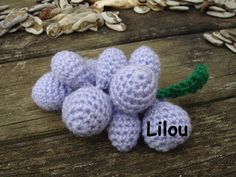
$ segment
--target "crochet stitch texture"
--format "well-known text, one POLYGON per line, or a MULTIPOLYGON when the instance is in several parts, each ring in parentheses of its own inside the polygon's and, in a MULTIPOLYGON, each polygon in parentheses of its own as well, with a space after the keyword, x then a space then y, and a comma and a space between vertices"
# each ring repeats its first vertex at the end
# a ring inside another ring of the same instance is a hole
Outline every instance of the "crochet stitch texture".
POLYGON ((150 68, 156 75, 157 79, 159 79, 160 73, 160 60, 158 55, 150 48, 146 46, 142 46, 138 48, 131 54, 131 57, 129 61, 131 65, 137 65, 137 64, 146 66, 150 68))
POLYGON ((109 88, 111 80, 114 74, 121 68, 127 65, 128 63, 127 59, 123 52, 120 50, 116 48, 107 48, 99 55, 97 63, 96 85, 99 88, 103 90, 105 90, 109 88))
POLYGON ((117 109, 121 110, 126 113, 138 113, 143 111, 152 104, 155 99, 155 96, 157 88, 157 83, 155 75, 152 70, 145 66, 137 65, 129 65, 119 70, 113 77, 110 88, 110 95, 114 105, 115 105, 117 109))
POLYGON ((94 87, 86 87, 78 89, 65 98, 62 109, 62 115, 63 121, 69 130, 73 132, 75 135, 86 136, 90 136, 98 134, 104 130, 107 126, 110 121, 112 114, 112 104, 109 96, 102 91, 94 87))
POLYGON ((85 61, 87 66, 86 66, 89 73, 89 79, 88 79, 90 83, 94 86, 96 85, 96 78, 97 64, 97 60, 91 59, 89 59, 85 61))
POLYGON ((86 63, 80 56, 73 52, 67 51, 60 51, 62 52, 58 52, 55 56, 53 56, 51 63, 51 68, 53 73, 58 80, 63 83, 70 86, 71 88, 76 89, 86 86, 91 86, 92 84, 89 78, 90 78, 88 69, 86 65, 86 63))
POLYGON ((113 118, 108 128, 108 136, 113 146, 117 148, 117 150, 124 152, 130 151, 137 143, 138 140, 140 136, 141 128, 141 121, 138 116, 137 114, 127 114, 120 111, 117 111, 113 113, 113 118))
POLYGON ((49 73, 44 74, 36 83, 32 89, 32 98, 37 105, 41 108, 48 111, 58 111, 61 109, 62 105, 63 102, 66 96, 71 93, 72 89, 69 87, 61 83, 56 79, 52 73, 53 72, 49 72, 49 73))
POLYGON ((191 122, 186 111, 185 111, 181 108, 180 107, 168 102, 164 101, 160 101, 156 100, 154 104, 147 110, 143 118, 142 125, 142 133, 144 140, 149 147, 155 149, 155 150, 165 152, 170 150, 183 143, 188 139, 190 135, 192 130, 191 126, 191 122), (147 136, 147 124, 148 120, 150 123, 150 129, 156 131, 159 125, 160 125, 159 122, 163 122, 166 121, 167 123, 167 129, 171 126, 179 127, 180 125, 184 130, 184 126, 187 126, 187 136, 181 136, 178 134, 174 136, 170 136, 168 133, 165 137, 164 134, 164 129, 162 129, 162 133, 159 137, 159 135, 155 136, 147 136))
POLYGON ((98 134, 107 128, 108 137, 114 147, 118 150, 124 152, 130 151, 136 144, 141 135, 148 146, 158 151, 168 151, 185 142, 189 137, 192 130, 191 123, 187 113, 181 108, 162 99, 168 97, 174 97, 194 92, 205 84, 209 76, 207 68, 203 65, 198 65, 193 73, 185 80, 166 88, 158 89, 158 81, 160 73, 160 63, 158 55, 151 49, 145 46, 137 49, 132 53, 130 61, 128 62, 123 52, 118 49, 112 48, 105 49, 98 60, 85 60, 75 53, 68 51, 63 51, 56 54, 51 61, 51 68, 52 72, 47 73, 40 78, 33 87, 32 92, 32 97, 35 103, 41 108, 48 111, 62 111, 62 119, 66 127, 76 135, 83 137, 91 136, 98 134), (177 134, 173 136, 167 135, 148 136, 147 131, 149 121, 151 131, 156 131, 160 123, 165 121, 167 122, 167 129, 171 126, 179 127, 183 127, 187 126, 187 136, 181 136, 177 134))
POLYGON ((208 69, 205 65, 199 64, 197 64, 194 71, 185 80, 179 82, 179 83, 171 85, 166 88, 161 88, 157 93, 156 97, 160 99, 163 98, 173 98, 185 95, 189 93, 196 93, 197 90, 202 88, 206 83, 208 81, 209 75, 208 69))

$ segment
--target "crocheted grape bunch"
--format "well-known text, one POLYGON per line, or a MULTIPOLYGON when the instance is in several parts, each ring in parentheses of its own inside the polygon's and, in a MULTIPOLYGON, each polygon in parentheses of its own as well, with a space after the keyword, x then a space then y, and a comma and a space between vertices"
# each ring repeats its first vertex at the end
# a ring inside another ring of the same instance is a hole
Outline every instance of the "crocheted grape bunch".
MULTIPOLYGON (((159 151, 168 151, 185 142, 189 137, 192 129, 191 122, 187 113, 180 107, 163 100, 156 99, 157 96, 162 98, 168 95, 168 97, 174 97, 171 91, 180 88, 174 85, 164 90, 158 88, 158 81, 160 74, 160 63, 158 55, 148 47, 142 46, 133 52, 129 61, 121 50, 114 48, 107 48, 100 54, 97 60, 85 60, 77 54, 69 51, 62 51, 53 56, 51 63, 51 71, 40 78, 33 87, 32 92, 32 97, 35 103, 41 108, 47 111, 61 111, 64 124, 73 134, 84 137, 96 135, 107 129, 108 137, 112 144, 117 150, 125 152, 130 151, 137 143, 141 135, 149 147, 159 151)), ((183 88, 181 92, 187 92, 183 88)), ((177 94, 182 94, 178 90, 177 94)), ((194 77, 195 82, 198 78, 194 77)), ((199 72, 196 76, 200 76, 199 72)), ((181 83, 183 87, 185 83, 181 83)))

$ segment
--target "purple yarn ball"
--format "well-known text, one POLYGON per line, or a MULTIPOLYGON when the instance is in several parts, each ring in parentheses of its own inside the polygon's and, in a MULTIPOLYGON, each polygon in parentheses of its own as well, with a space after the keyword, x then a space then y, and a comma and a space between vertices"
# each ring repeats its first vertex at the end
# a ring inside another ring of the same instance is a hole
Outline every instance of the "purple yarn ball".
POLYGON ((58 111, 61 109, 62 105, 63 102, 66 96, 71 93, 72 89, 65 85, 61 83, 56 79, 52 73, 53 72, 50 72, 45 74, 40 78, 38 80, 35 84, 32 89, 32 98, 37 105, 42 109, 48 111, 58 111))
POLYGON ((128 61, 126 57, 122 51, 116 48, 107 48, 100 54, 98 60, 97 65, 96 84, 97 87, 103 90, 107 90, 108 89, 112 78, 115 73, 121 68, 127 65, 128 63, 128 61))
POLYGON ((94 87, 86 87, 78 89, 65 98, 65 100, 63 104, 62 113, 63 122, 65 123, 66 127, 76 135, 82 136, 82 137, 86 136, 90 136, 98 134, 104 130, 107 126, 110 121, 112 114, 112 106, 111 101, 109 96, 102 91, 94 87))
POLYGON ((91 86, 92 84, 89 79, 89 74, 88 69, 86 65, 86 62, 77 54, 73 52, 67 51, 61 51, 54 55, 51 62, 51 68, 53 73, 58 80, 74 89, 81 88, 79 87, 91 86))
POLYGON ((143 111, 151 105, 155 99, 156 92, 157 88, 157 81, 156 81, 154 73, 148 67, 139 65, 131 65, 123 68, 118 71, 114 76, 111 83, 110 90, 110 95, 113 103, 116 107, 117 109, 121 110, 126 113, 139 113, 143 111))
POLYGON ((155 149, 155 150, 165 152, 170 150, 185 142, 189 137, 191 133, 192 129, 191 125, 191 121, 186 111, 185 111, 180 107, 168 102, 164 101, 158 101, 156 100, 154 104, 147 110, 144 116, 142 123, 142 134, 144 138, 144 140, 149 147, 155 149), (187 134, 181 134, 180 136, 179 131, 179 129, 177 134, 169 134, 168 131, 170 129, 170 133, 174 133, 173 129, 170 128, 172 126, 178 128, 181 126, 181 132, 187 134), (150 124, 150 133, 157 133, 157 135, 155 136, 147 136, 148 126, 148 121, 150 124), (166 135, 164 135, 164 121, 166 121, 166 135), (162 134, 158 134, 158 130, 160 126, 161 127, 160 132, 162 134), (187 126, 187 130, 185 129, 187 126))
POLYGON ((128 114, 118 111, 113 114, 113 118, 107 130, 108 132, 108 136, 113 146, 116 147, 117 150, 123 152, 127 152, 131 150, 137 143, 138 139, 139 139, 141 130, 141 122, 137 114, 128 114))
POLYGON ((160 73, 160 60, 158 55, 150 48, 146 46, 142 46, 138 48, 131 54, 130 63, 131 64, 133 64, 144 65, 150 68, 156 74, 157 78, 158 79, 159 79, 160 73))

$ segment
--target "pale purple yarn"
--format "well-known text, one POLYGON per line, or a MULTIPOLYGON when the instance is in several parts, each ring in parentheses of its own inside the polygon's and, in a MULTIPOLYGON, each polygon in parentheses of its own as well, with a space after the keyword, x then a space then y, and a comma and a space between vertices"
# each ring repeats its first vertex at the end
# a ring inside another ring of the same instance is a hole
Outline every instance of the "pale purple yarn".
POLYGON ((117 109, 121 110, 126 113, 138 113, 143 111, 147 108, 154 102, 157 88, 157 83, 155 75, 153 71, 147 67, 146 66, 136 65, 129 65, 119 70, 113 77, 110 88, 110 95, 113 103, 116 107, 117 109))
POLYGON ((96 78, 97 64, 97 60, 91 59, 87 59, 89 60, 86 60, 87 69, 89 73, 89 78, 88 78, 90 83, 95 86, 96 84, 96 78))
POLYGON ((71 93, 72 89, 65 85, 61 83, 56 79, 52 73, 53 72, 49 72, 49 73, 44 74, 35 84, 32 89, 32 98, 37 105, 42 109, 48 111, 58 111, 61 109, 62 105, 63 102, 66 96, 71 93))
POLYGON ((160 73, 160 60, 158 55, 150 48, 146 46, 142 46, 138 48, 131 54, 131 56, 130 61, 129 59, 130 64, 138 64, 147 66, 156 74, 157 78, 158 79, 159 79, 160 73))
POLYGON ((79 87, 91 86, 92 84, 90 83, 89 76, 88 67, 87 69, 86 63, 79 55, 73 52, 67 51, 61 51, 54 55, 51 62, 51 68, 53 73, 58 80, 74 89, 81 88, 79 87))
POLYGON ((189 137, 191 133, 192 129, 191 125, 191 121, 186 111, 185 111, 180 107, 168 102, 164 101, 155 101, 155 102, 146 112, 143 119, 142 124, 142 134, 144 138, 144 140, 149 147, 155 149, 155 150, 165 152, 170 150, 185 142, 189 137), (178 134, 174 136, 170 136, 167 132, 167 134, 165 137, 164 134, 163 127, 162 128, 162 133, 159 137, 159 135, 153 136, 147 136, 147 124, 148 120, 150 123, 150 129, 151 133, 157 132, 158 127, 161 120, 163 126, 163 121, 167 121, 167 130, 170 126, 174 126, 177 127, 182 126, 182 132, 184 132, 184 126, 187 126, 187 136, 181 136, 178 134))
POLYGON ((140 136, 141 130, 141 121, 138 116, 137 114, 127 114, 119 111, 113 113, 113 117, 111 122, 107 130, 108 132, 108 136, 112 144, 118 151, 127 152, 131 150, 137 143, 138 140, 140 136))
POLYGON ((127 152, 131 150, 137 143, 140 136, 142 135, 146 144, 150 147, 158 151, 165 152, 170 150, 185 142, 189 137, 192 131, 191 122, 186 112, 180 107, 168 102, 156 100, 156 92, 158 89, 158 81, 160 74, 160 64, 159 57, 153 50, 145 46, 141 46, 132 53, 129 63, 123 52, 116 48, 107 48, 99 55, 98 60, 85 60, 77 54, 73 52, 67 51, 58 52, 52 59, 51 64, 51 72, 45 74, 36 82, 32 89, 32 97, 35 103, 41 108, 48 111, 58 111, 62 110, 62 119, 66 127, 74 134, 84 137, 100 134, 103 130, 107 129, 108 137, 112 144, 118 151, 127 152), (182 126, 182 132, 187 126, 187 136, 182 136, 178 134, 174 136, 168 135, 163 135, 163 128, 161 135, 147 136, 147 122, 150 122, 150 133, 157 133, 160 123, 167 120, 167 129, 174 126, 177 127, 182 126), (140 112, 144 116, 142 120, 139 118, 140 112))
POLYGON ((86 136, 90 136, 98 134, 104 130, 107 126, 110 121, 112 114, 112 104, 109 96, 102 91, 94 87, 84 87, 86 88, 81 88, 75 91, 65 98, 63 105, 62 111, 62 115, 63 121, 69 130, 73 132, 76 135, 82 136, 82 137, 86 136))
POLYGON ((107 90, 108 89, 112 78, 115 73, 121 68, 127 65, 128 63, 128 61, 126 57, 122 51, 116 48, 107 48, 99 55, 97 63, 96 85, 99 88, 103 90, 107 90))

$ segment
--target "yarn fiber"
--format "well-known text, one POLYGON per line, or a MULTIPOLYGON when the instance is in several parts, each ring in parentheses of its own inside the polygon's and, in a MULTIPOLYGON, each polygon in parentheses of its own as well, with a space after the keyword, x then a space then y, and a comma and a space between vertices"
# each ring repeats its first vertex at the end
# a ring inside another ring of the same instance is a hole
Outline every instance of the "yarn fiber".
POLYGON ((149 147, 155 149, 155 150, 165 152, 170 150, 185 142, 189 137, 192 130, 191 126, 191 122, 189 118, 187 113, 181 108, 180 107, 168 102, 164 101, 158 101, 156 100, 154 104, 147 110, 144 116, 142 123, 142 133, 144 140, 149 147), (157 129, 160 124, 159 122, 163 122, 166 121, 167 123, 167 129, 173 126, 177 127, 181 126, 183 132, 184 127, 187 126, 187 136, 180 136, 180 134, 176 134, 175 136, 171 136, 167 133, 166 137, 164 134, 164 128, 161 129, 161 135, 151 136, 147 136, 147 126, 148 120, 150 123, 150 130, 153 131, 157 131, 157 129))
POLYGON ((138 113, 143 111, 151 105, 155 99, 155 96, 157 88, 157 83, 155 75, 152 70, 145 66, 137 65, 129 65, 119 70, 113 77, 110 88, 110 95, 114 105, 115 105, 117 109, 121 110, 126 113, 138 113))
POLYGON ((163 88, 158 91, 156 97, 159 98, 174 98, 185 95, 190 93, 194 93, 199 89, 200 89, 205 85, 208 80, 209 76, 208 68, 204 65, 200 64, 197 64, 194 71, 193 70, 192 74, 187 77, 188 78, 184 80, 179 82, 179 83, 171 85, 166 88, 163 88))
POLYGON ((62 109, 62 115, 63 121, 69 130, 73 132, 76 135, 83 136, 81 137, 95 135, 101 133, 107 126, 110 121, 112 114, 112 104, 109 96, 102 91, 94 87, 86 87, 78 89, 65 98, 62 109))
POLYGON ((141 130, 141 121, 138 116, 137 114, 127 114, 120 111, 117 111, 113 113, 113 118, 108 128, 108 135, 109 139, 114 147, 116 147, 118 151, 127 152, 131 150, 137 143, 138 140, 140 136, 141 130))
POLYGON ((81 87, 89 86, 93 85, 90 82, 88 68, 87 69, 86 63, 79 55, 73 52, 67 51, 60 51, 62 52, 58 52, 55 56, 53 56, 51 63, 51 69, 56 78, 61 82, 69 86, 74 89, 77 89, 81 87))
POLYGON ((107 90, 109 88, 111 80, 114 74, 120 69, 128 64, 128 61, 126 57, 122 51, 116 48, 107 48, 99 55, 97 65, 96 85, 99 88, 103 90, 107 90))
POLYGON ((159 79, 160 73, 160 60, 158 55, 150 48, 146 46, 142 46, 138 48, 131 54, 131 57, 129 61, 131 65, 144 65, 150 68, 156 75, 157 79, 159 79))
POLYGON ((64 99, 67 95, 71 93, 72 89, 69 87, 61 83, 56 79, 52 73, 53 72, 49 72, 45 74, 35 83, 35 84, 32 89, 32 98, 37 105, 42 109, 48 111, 58 111, 61 109, 64 99))
POLYGON ((189 137, 192 130, 191 123, 187 113, 180 107, 163 100, 163 98, 180 96, 189 93, 193 93, 205 84, 209 76, 207 68, 202 65, 198 65, 193 73, 185 80, 171 86, 158 90, 158 81, 160 73, 160 63, 158 55, 150 48, 144 46, 137 49, 131 54, 131 58, 129 62, 124 54, 121 50, 114 48, 110 48, 106 49, 99 55, 98 60, 85 60, 77 54, 69 51, 58 52, 51 60, 51 72, 45 74, 36 82, 32 89, 32 97, 35 103, 41 108, 48 111, 61 111, 62 115, 62 120, 67 128, 74 134, 82 137, 86 137, 98 134, 107 129, 108 137, 114 147, 119 151, 124 152, 128 152, 136 145, 138 140, 141 135, 148 146, 158 151, 165 152, 170 150, 185 142, 189 137), (167 132, 162 128, 166 126, 167 132), (154 97, 161 98, 159 101, 154 97), (140 119, 140 115, 144 116, 140 119))
POLYGON ((86 59, 86 66, 89 73, 88 79, 90 84, 91 83, 93 86, 96 86, 96 78, 97 64, 97 60, 92 59, 88 59, 87 61, 86 59))

